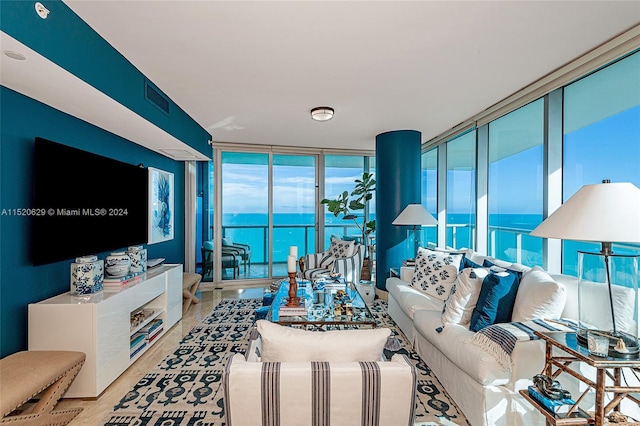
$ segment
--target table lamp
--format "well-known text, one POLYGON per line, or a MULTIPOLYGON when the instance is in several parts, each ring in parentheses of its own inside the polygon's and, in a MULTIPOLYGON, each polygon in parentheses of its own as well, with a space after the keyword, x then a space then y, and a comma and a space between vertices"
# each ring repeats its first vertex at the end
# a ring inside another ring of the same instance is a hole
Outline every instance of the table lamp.
POLYGON ((609 339, 609 356, 628 359, 637 358, 639 353, 638 342, 638 255, 624 255, 614 254, 612 250, 612 242, 623 243, 640 243, 640 189, 629 182, 615 183, 605 180, 600 184, 585 185, 531 232, 532 236, 569 240, 601 242, 601 253, 591 253, 578 251, 578 298, 579 320, 577 336, 579 343, 586 345, 588 331, 606 335, 609 339), (594 300, 585 296, 587 286, 601 286, 605 284, 607 288, 602 291, 603 299, 594 300))
POLYGON ((391 224, 396 225, 413 226, 413 229, 407 229, 407 238, 408 250, 411 254, 409 256, 415 259, 418 249, 422 242, 421 243, 422 230, 417 228, 420 226, 437 225, 437 220, 420 204, 409 204, 404 209, 391 224))

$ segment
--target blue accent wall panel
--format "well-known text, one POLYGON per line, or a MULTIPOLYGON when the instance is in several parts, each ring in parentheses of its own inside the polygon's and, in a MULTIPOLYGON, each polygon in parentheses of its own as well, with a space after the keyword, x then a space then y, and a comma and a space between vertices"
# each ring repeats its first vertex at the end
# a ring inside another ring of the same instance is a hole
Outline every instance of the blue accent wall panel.
POLYGON ((406 227, 393 225, 393 221, 408 204, 419 204, 421 200, 421 133, 413 130, 398 130, 380 134, 376 136, 376 282, 376 287, 385 290, 390 268, 395 267, 399 268, 406 257, 405 249, 406 227))
MULTIPOLYGON (((0 212, 4 209, 28 208, 32 205, 33 195, 32 163, 35 137, 39 136, 59 143, 132 164, 143 163, 145 167, 154 167, 173 173, 175 186, 175 238, 170 241, 146 246, 149 258, 165 258, 168 263, 184 263, 184 202, 184 163, 177 162, 143 147, 4 87, 0 85, 0 212)), ((69 291, 70 283, 70 264, 73 259, 39 266, 32 266, 30 256, 30 221, 28 217, 3 214, 0 218, 0 358, 23 349, 27 349, 27 305, 69 291)), ((55 251, 56 241, 50 241, 50 248, 55 251)), ((108 253, 96 253, 101 258, 105 258, 108 253)), ((101 230, 95 230, 96 238, 100 237, 101 230)))
MULTIPOLYGON (((170 111, 168 115, 145 98, 145 76, 132 64, 60 0, 47 0, 44 4, 51 12, 47 19, 42 19, 36 14, 33 1, 11 1, 1 0, 0 5, 0 29, 94 87, 206 156, 211 157, 211 149, 208 143, 210 135, 167 96, 170 111)), ((153 87, 160 91, 162 90, 151 82, 153 87)))

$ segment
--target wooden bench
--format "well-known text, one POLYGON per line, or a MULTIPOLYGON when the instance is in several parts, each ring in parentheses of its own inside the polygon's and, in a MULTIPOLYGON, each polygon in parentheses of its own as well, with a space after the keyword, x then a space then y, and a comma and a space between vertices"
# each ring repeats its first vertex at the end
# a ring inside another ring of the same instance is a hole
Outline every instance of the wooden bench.
POLYGON ((54 410, 57 404, 79 372, 85 361, 85 356, 84 352, 68 351, 22 351, 10 355, 0 360, 0 406, 2 413, 0 424, 40 426, 56 425, 66 425, 81 412, 83 408, 75 408, 60 410, 54 410), (38 401, 31 404, 31 400, 37 397, 38 401))
POLYGON ((195 273, 183 273, 183 306, 182 310, 184 315, 187 312, 192 303, 196 304, 201 301, 195 296, 201 281, 202 275, 195 273))

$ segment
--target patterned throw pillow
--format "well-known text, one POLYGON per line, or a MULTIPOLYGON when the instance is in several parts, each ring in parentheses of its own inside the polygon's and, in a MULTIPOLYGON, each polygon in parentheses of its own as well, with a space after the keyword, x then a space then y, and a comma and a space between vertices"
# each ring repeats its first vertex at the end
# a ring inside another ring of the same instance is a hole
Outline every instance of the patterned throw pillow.
POLYGON ((331 241, 331 244, 326 254, 331 254, 335 258, 344 258, 349 257, 353 255, 355 251, 355 241, 347 241, 339 239, 335 239, 331 241))
POLYGON ((427 294, 440 300, 444 301, 448 298, 451 288, 457 277, 459 267, 463 257, 461 254, 452 254, 445 252, 440 252, 434 251, 424 248, 419 248, 416 260, 415 271, 412 280, 411 285, 415 288, 427 294))

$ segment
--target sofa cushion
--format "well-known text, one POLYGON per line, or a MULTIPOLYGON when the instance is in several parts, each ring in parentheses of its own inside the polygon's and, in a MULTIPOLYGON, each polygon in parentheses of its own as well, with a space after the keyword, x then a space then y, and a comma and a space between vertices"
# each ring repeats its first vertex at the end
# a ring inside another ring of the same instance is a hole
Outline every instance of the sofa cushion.
POLYGON ((416 289, 398 278, 390 278, 386 280, 387 291, 396 301, 406 316, 413 318, 414 311, 421 309, 425 309, 434 310, 441 314, 444 302, 442 300, 434 298, 416 289))
POLYGON ((384 347, 391 333, 391 329, 385 328, 350 330, 335 330, 319 332, 297 329, 272 323, 266 320, 257 320, 256 326, 261 338, 261 362, 328 361, 350 362, 355 361, 376 361, 380 360, 384 347))
POLYGON ((445 303, 442 315, 442 321, 444 325, 451 324, 469 325, 471 319, 472 313, 477 303, 484 278, 489 273, 487 269, 481 268, 465 268, 459 274, 453 286, 449 297, 445 303))
POLYGON ((560 318, 566 302, 566 293, 564 285, 555 282, 548 273, 541 268, 537 266, 523 275, 519 286, 514 305, 512 317, 512 321, 522 322, 537 318, 560 318))
MULTIPOLYGON (((441 316, 439 312, 428 310, 419 310, 414 313, 414 323, 417 333, 425 338, 453 363, 476 381, 483 385, 500 385, 509 382, 511 378, 511 374, 503 369, 489 353, 478 347, 465 342, 475 334, 462 325, 452 324, 444 327, 440 333, 435 330, 441 327, 441 316)), ((426 364, 429 364, 428 353, 425 359, 426 364)))
POLYGON ((415 270, 411 284, 415 288, 422 291, 428 295, 444 301, 449 295, 452 286, 457 276, 463 254, 453 254, 446 252, 439 252, 423 248, 419 248, 416 260, 415 270))
POLYGON ((490 272, 484 279, 477 304, 473 311, 470 326, 471 331, 478 331, 483 328, 496 323, 510 322, 517 292, 519 283, 519 279, 517 275, 509 271, 503 270, 497 272, 495 265, 490 272))

